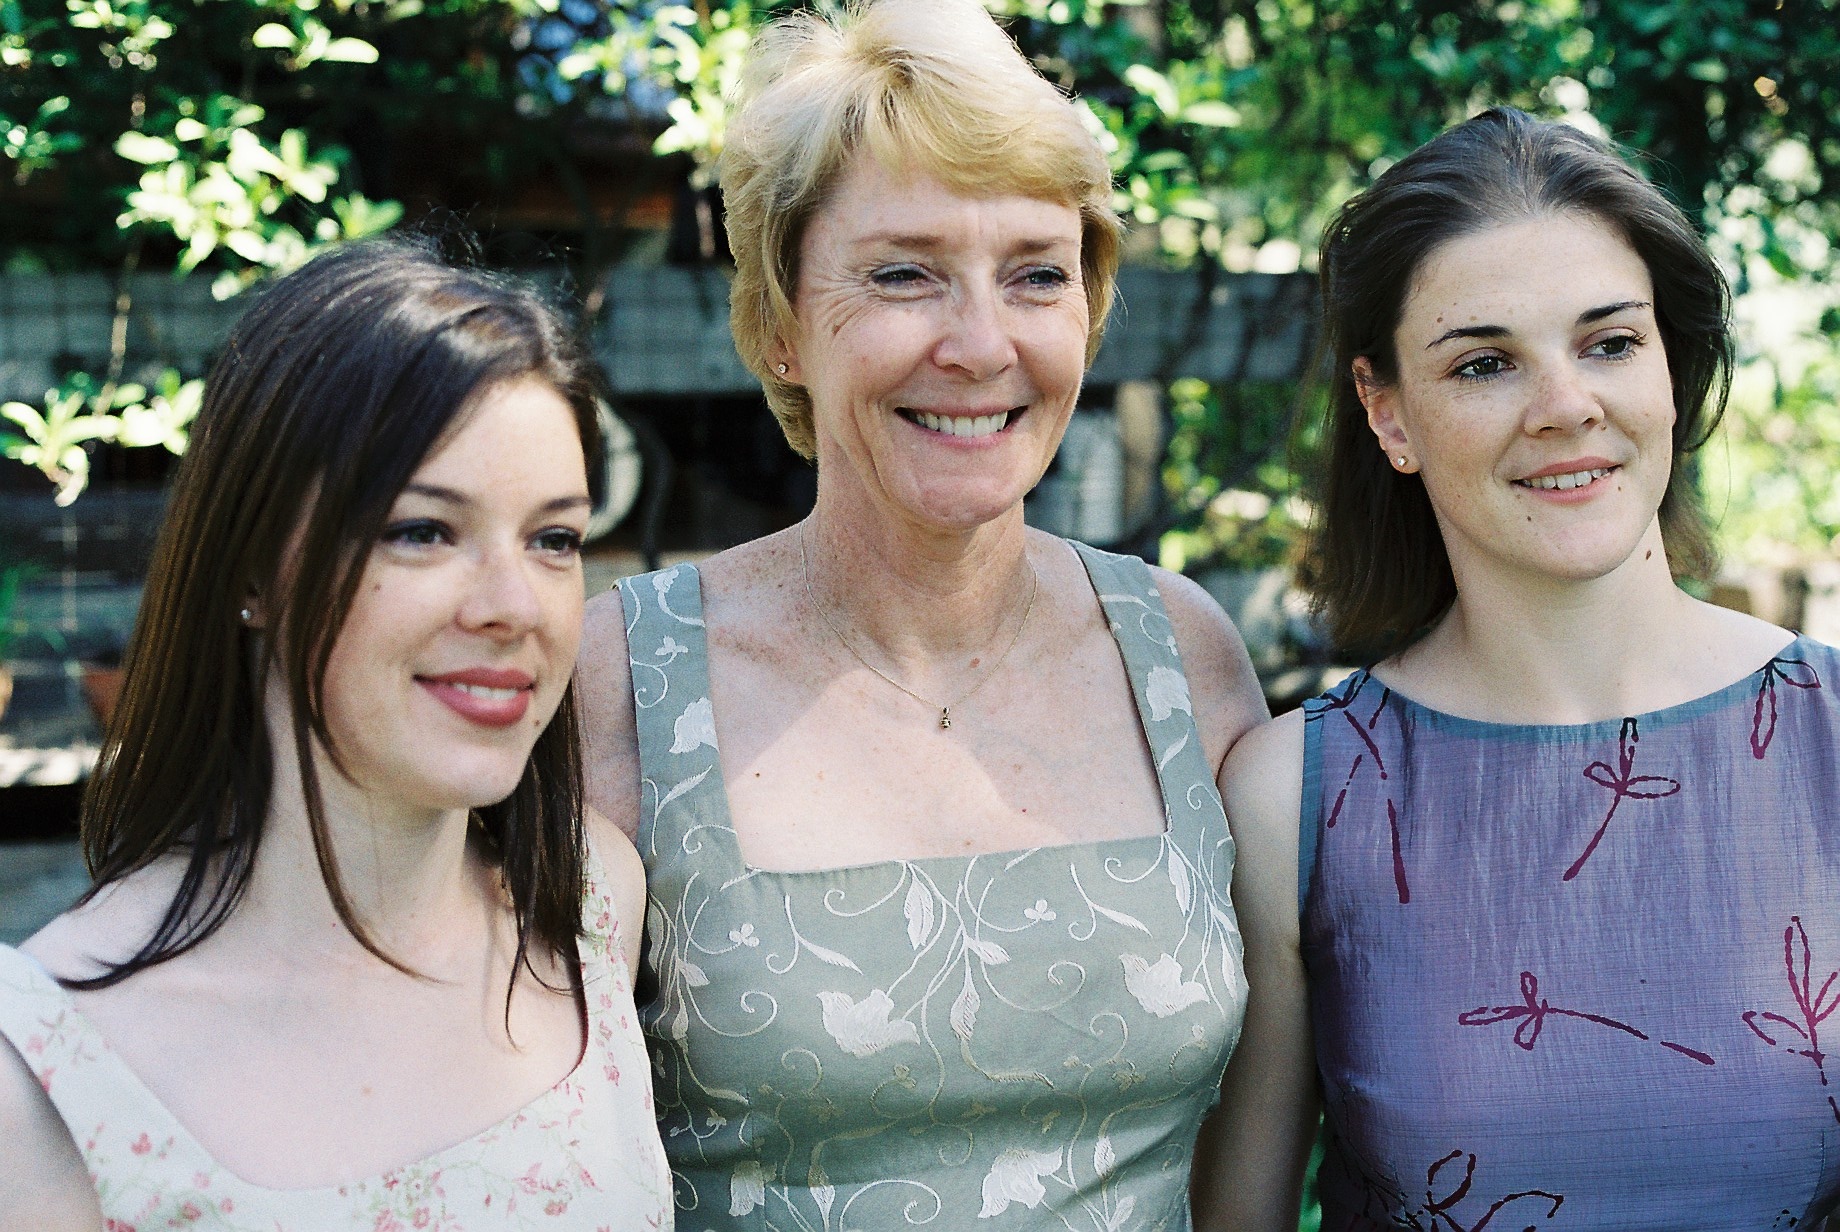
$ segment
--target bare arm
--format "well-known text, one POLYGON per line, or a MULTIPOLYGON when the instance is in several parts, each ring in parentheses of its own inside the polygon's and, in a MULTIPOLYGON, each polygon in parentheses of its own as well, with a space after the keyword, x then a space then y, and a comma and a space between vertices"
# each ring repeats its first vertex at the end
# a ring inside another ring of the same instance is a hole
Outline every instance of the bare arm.
POLYGON ((1170 618, 1190 690, 1194 718, 1210 765, 1218 773, 1232 745, 1269 716, 1254 668, 1240 634, 1212 596, 1190 578, 1155 568, 1152 572, 1170 618))
POLYGON ((624 614, 618 592, 611 590, 590 599, 585 610, 583 636, 575 672, 584 741, 587 805, 630 840, 636 839, 640 818, 640 773, 624 614))
POLYGON ((1232 750, 1219 778, 1237 849, 1232 894, 1245 943, 1250 995, 1246 1024, 1223 1081, 1220 1106, 1204 1126, 1194 1159, 1194 1227, 1200 1232, 1296 1232, 1302 1181, 1318 1122, 1318 1096, 1301 951, 1297 888, 1303 735, 1302 712, 1292 712, 1253 731, 1232 750))
POLYGON ((0 1168, 0 1227, 38 1232, 101 1232, 104 1224, 98 1198, 74 1140, 25 1061, 4 1039, 0 1039, 0 1141, 4 1141, 6 1165, 0 1168))

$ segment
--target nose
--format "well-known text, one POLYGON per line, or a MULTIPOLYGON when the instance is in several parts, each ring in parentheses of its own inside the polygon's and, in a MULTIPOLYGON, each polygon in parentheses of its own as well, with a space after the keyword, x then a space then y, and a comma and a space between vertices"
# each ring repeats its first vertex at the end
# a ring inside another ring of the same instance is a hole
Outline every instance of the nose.
POLYGON ((977 380, 987 380, 1000 374, 1016 362, 1017 353, 1005 307, 995 288, 976 288, 955 297, 951 313, 935 355, 940 366, 958 370, 977 380))
POLYGON ((541 600, 529 571, 533 567, 521 544, 483 548, 474 562, 471 578, 457 615, 458 623, 467 630, 506 640, 525 635, 540 622, 542 614, 541 600))
POLYGON ((1555 363, 1548 366, 1541 380, 1535 383, 1524 420, 1525 430, 1533 436, 1575 432, 1602 422, 1605 410, 1583 373, 1570 363, 1555 363))

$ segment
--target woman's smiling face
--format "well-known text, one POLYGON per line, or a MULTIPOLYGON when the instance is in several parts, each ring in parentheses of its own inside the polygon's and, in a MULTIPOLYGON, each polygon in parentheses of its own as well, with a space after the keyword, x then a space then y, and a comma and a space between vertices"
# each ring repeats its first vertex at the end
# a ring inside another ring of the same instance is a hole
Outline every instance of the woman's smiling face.
MULTIPOLYGON (((405 810, 472 808, 502 800, 517 785, 538 734, 553 716, 571 676, 580 634, 583 595, 579 546, 590 506, 581 441, 570 404, 541 380, 526 378, 489 387, 426 458, 394 502, 381 537, 370 550, 352 606, 336 638, 323 681, 324 716, 341 764, 358 787, 405 810)), ((270 706, 286 706, 278 682, 271 681, 270 706)))
POLYGON ((1356 376, 1374 433, 1390 458, 1421 474, 1459 585, 1486 574, 1578 579, 1601 577, 1627 563, 1651 531, 1672 469, 1674 409, 1668 362, 1658 329, 1648 268, 1618 230, 1588 214, 1569 212, 1519 219, 1456 238, 1433 251, 1415 275, 1394 334, 1398 373, 1393 384, 1380 383, 1365 360, 1356 360, 1356 376))
POLYGON ((1045 472, 1074 407, 1084 370, 1089 313, 1081 280, 1080 214, 1070 205, 1018 196, 964 196, 927 175, 896 176, 868 157, 858 157, 805 230, 795 305, 799 336, 781 341, 774 356, 812 396, 819 466, 827 485, 855 488, 854 502, 898 520, 934 528, 970 529, 1014 508, 1045 472))

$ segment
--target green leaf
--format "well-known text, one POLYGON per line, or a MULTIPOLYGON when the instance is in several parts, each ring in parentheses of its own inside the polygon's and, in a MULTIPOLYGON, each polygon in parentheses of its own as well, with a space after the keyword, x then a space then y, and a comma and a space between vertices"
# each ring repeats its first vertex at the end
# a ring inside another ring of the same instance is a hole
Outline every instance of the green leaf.
POLYGON ((1165 116, 1174 117, 1180 109, 1180 101, 1174 88, 1165 75, 1145 64, 1133 64, 1125 69, 1123 77, 1138 93, 1150 99, 1165 116))
POLYGON ((252 35, 251 42, 254 47, 261 49, 290 50, 297 46, 299 40, 294 31, 284 25, 271 22, 260 26, 252 35))
POLYGON ((318 58, 332 62, 367 64, 377 63, 380 54, 375 46, 361 39, 350 37, 335 38, 328 44, 318 58))
POLYGON ((168 140, 138 131, 130 130, 121 134, 113 146, 117 154, 130 161, 149 166, 170 163, 179 156, 179 148, 168 140))
POLYGON ((1213 100, 1201 100, 1184 107, 1181 112, 1181 119, 1187 122, 1209 127, 1224 128, 1237 128, 1241 122, 1241 114, 1237 109, 1224 102, 1213 100))

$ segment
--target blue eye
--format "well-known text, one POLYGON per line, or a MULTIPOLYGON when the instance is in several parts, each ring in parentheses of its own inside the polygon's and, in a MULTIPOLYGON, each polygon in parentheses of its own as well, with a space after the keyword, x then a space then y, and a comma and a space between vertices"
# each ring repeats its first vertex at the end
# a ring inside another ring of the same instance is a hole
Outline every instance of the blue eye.
POLYGON ((1069 274, 1061 268, 1050 266, 1041 266, 1029 269, 1024 276, 1026 282, 1035 287, 1048 288, 1056 288, 1067 285, 1071 280, 1069 274))
POLYGON ((871 279, 879 286, 895 288, 903 288, 915 285, 922 281, 925 276, 923 270, 911 265, 893 265, 879 268, 871 274, 871 279))
POLYGON ((436 521, 425 519, 416 519, 386 526, 381 537, 383 543, 394 546, 415 547, 427 547, 451 541, 451 533, 446 526, 436 521))

